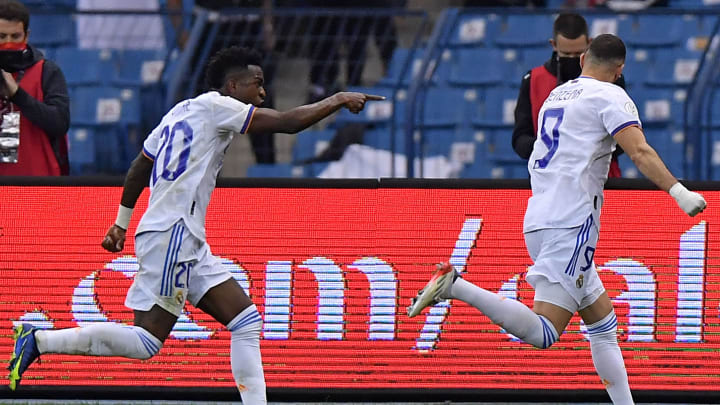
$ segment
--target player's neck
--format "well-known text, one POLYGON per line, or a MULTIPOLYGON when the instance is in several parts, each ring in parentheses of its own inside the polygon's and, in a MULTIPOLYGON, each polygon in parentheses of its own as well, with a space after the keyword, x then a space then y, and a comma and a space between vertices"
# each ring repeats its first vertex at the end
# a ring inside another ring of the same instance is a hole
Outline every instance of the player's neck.
POLYGON ((615 81, 614 74, 608 74, 607 72, 594 69, 590 68, 586 68, 582 70, 581 77, 586 77, 596 79, 594 80, 609 82, 611 83, 615 81))

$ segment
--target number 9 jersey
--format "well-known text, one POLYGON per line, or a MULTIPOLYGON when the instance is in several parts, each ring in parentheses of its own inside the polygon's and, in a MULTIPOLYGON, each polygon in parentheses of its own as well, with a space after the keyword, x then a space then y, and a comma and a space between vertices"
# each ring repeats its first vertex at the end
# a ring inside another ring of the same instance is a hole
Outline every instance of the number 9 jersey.
POLYGON ((635 105, 625 91, 617 85, 585 76, 581 76, 554 89, 545 101, 538 115, 538 132, 528 164, 532 190, 524 220, 524 232, 550 228, 570 228, 580 226, 592 215, 595 223, 599 225, 599 219, 603 198, 603 190, 612 156, 616 146, 613 136, 624 128, 633 125, 641 125, 635 105))
POLYGON ((196 238, 205 241, 205 219, 207 207, 228 146, 236 133, 245 134, 250 124, 255 107, 213 91, 179 103, 170 110, 144 142, 143 153, 154 162, 150 182, 150 197, 148 205, 135 234, 147 231, 163 231, 169 229, 182 218, 187 227, 196 238))

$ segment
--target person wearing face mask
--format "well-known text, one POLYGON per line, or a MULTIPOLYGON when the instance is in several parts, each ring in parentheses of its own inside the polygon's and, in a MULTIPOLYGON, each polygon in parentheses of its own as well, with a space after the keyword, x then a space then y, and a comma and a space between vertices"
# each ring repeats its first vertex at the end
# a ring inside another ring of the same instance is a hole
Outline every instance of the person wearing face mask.
MULTIPOLYGON (((588 35, 588 27, 586 21, 581 15, 573 13, 562 13, 556 19, 553 26, 553 37, 549 41, 553 49, 552 57, 543 64, 532 69, 523 77, 515 110, 515 123, 512 138, 512 146, 516 153, 522 158, 527 160, 531 155, 536 138, 538 121, 538 114, 546 98, 554 88, 566 82, 579 77, 582 69, 580 65, 580 57, 587 49, 591 41, 588 35)), ((619 146, 613 156, 608 174, 609 177, 621 177, 621 172, 616 157, 623 152, 619 146)), ((624 79, 621 75, 614 83, 624 89, 624 79)))
POLYGON ((15 0, 0 0, 0 176, 50 176, 67 175, 69 170, 67 133, 70 121, 69 98, 65 78, 59 67, 51 61, 45 60, 42 52, 27 43, 30 17, 27 8, 21 3, 15 0))

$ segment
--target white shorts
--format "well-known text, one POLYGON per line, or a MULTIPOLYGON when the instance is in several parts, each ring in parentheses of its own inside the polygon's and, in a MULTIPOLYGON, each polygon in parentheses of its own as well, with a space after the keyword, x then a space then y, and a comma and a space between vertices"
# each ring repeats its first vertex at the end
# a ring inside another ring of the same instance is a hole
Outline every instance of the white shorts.
POLYGON ((203 240, 197 239, 185 226, 181 219, 170 230, 159 232, 144 232, 135 236, 135 247, 139 269, 126 296, 125 305, 133 310, 148 311, 156 304, 176 316, 180 315, 187 299, 195 307, 208 290, 232 277, 231 273, 222 265, 220 260, 211 254, 208 244, 203 240))
POLYGON ((534 263, 528 272, 526 279, 536 291, 535 300, 547 302, 560 306, 573 313, 594 303, 605 290, 597 272, 593 259, 598 237, 598 230, 591 215, 582 226, 574 228, 542 229, 525 234, 526 247, 534 263))

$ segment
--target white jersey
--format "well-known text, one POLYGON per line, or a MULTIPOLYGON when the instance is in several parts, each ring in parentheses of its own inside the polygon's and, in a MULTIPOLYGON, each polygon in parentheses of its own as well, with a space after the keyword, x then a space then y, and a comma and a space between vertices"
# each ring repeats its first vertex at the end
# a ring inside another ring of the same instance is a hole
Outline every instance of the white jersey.
POLYGON ((524 220, 524 232, 550 228, 570 228, 582 225, 593 214, 594 223, 599 225, 600 210, 603 202, 603 190, 616 142, 613 137, 616 133, 630 125, 641 125, 635 105, 624 90, 615 84, 581 76, 554 89, 545 101, 538 115, 538 132, 528 164, 531 181, 532 196, 529 200, 524 220))
POLYGON ((178 220, 183 219, 190 232, 200 240, 205 240, 205 220, 207 207, 216 183, 217 176, 222 166, 225 152, 235 133, 245 134, 248 129, 255 107, 213 91, 179 103, 170 110, 144 142, 143 153, 154 161, 150 184, 150 198, 148 207, 141 220, 136 233, 139 234, 146 231, 163 231, 172 227, 178 220))

